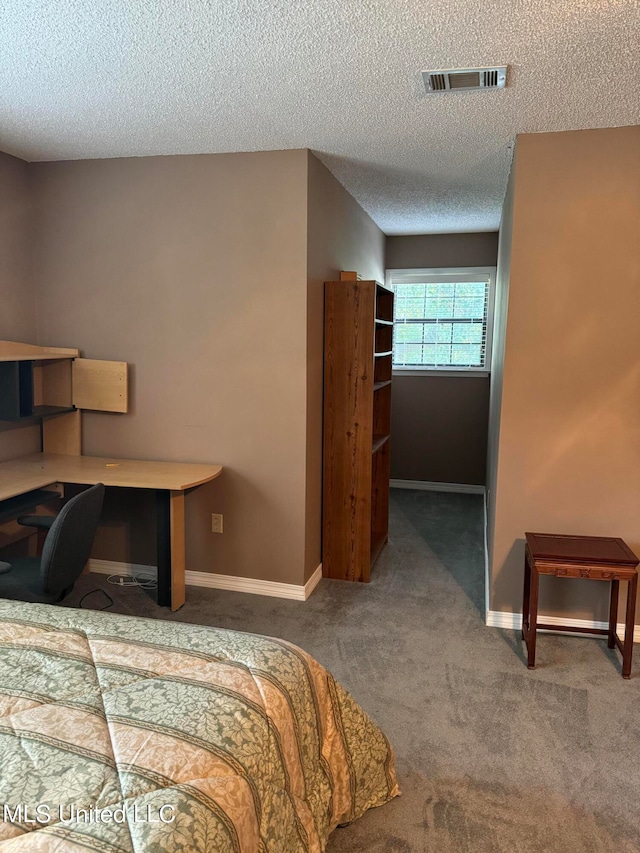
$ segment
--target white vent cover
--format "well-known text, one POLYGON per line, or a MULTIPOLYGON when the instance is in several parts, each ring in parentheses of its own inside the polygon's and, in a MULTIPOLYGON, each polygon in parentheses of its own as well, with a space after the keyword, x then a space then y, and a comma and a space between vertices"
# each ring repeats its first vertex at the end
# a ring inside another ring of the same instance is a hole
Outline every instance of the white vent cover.
POLYGON ((497 66, 480 68, 427 71, 423 71, 422 75, 426 91, 430 94, 443 92, 494 89, 505 88, 506 82, 507 66, 497 66))

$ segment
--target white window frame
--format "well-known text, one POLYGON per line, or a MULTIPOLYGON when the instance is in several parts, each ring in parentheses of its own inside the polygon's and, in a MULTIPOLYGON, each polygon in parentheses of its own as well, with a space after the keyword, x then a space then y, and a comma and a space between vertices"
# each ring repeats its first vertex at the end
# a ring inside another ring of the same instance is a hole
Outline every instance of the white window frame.
POLYGON ((412 283, 412 279, 423 281, 453 281, 457 282, 476 281, 479 276, 488 277, 487 311, 485 368, 471 367, 447 366, 429 367, 424 365, 408 366, 392 366, 393 375, 416 376, 449 376, 456 375, 470 377, 485 377, 490 376, 495 300, 496 266, 486 267, 436 268, 410 268, 386 270, 385 283, 386 287, 395 293, 395 287, 404 283, 412 283))

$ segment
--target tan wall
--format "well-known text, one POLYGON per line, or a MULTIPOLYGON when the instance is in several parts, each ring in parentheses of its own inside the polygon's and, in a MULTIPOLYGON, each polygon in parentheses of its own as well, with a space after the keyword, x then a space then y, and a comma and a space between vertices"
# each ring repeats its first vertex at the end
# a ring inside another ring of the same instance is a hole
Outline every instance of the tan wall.
MULTIPOLYGON (((484 485, 485 481, 489 393, 489 380, 485 377, 398 376, 393 378, 392 405, 391 477, 397 479, 484 485)), ((398 236, 386 237, 386 268, 391 269, 496 266, 498 235, 494 232, 480 233, 398 236)))
MULTIPOLYGON (((31 264, 31 206, 29 188, 29 165, 24 161, 0 152, 0 339, 35 342, 37 335, 36 311, 31 264)), ((40 434, 38 426, 20 427, 15 424, 0 422, 0 461, 39 451, 40 434)))
POLYGON ((308 166, 308 237, 307 252, 308 274, 307 414, 307 541, 305 577, 309 577, 320 561, 321 545, 322 422, 324 281, 336 279, 341 270, 355 270, 365 279, 384 281, 384 259, 385 237, 377 226, 318 159, 309 151, 308 166))
POLYGON ((0 339, 34 342, 37 334, 36 318, 30 250, 32 237, 31 222, 31 206, 29 188, 29 164, 0 151, 0 339))
MULTIPOLYGON (((307 151, 164 157, 32 164, 36 218, 36 273, 40 320, 40 344, 77 346, 89 357, 128 360, 132 372, 131 413, 125 416, 94 414, 85 415, 84 452, 139 458, 218 462, 226 466, 222 478, 193 492, 187 498, 187 568, 299 584, 304 576, 306 460, 306 276, 307 151), (224 535, 210 533, 210 512, 224 512, 224 535)), ((110 500, 107 524, 99 534, 94 557, 145 563, 155 560, 151 523, 128 530, 132 504, 150 520, 150 495, 135 493, 110 500)))
POLYGON ((480 232, 474 233, 388 236, 386 242, 386 257, 385 264, 387 269, 455 267, 476 266, 494 266, 496 262, 498 239, 498 232, 480 232))
POLYGON ((498 251, 492 351, 488 429, 486 489, 487 525, 487 545, 490 562, 493 556, 493 543, 495 524, 495 497, 497 481, 498 457, 506 335, 507 317, 511 263, 511 254, 513 223, 514 180, 517 151, 516 150, 508 181, 502 213, 498 251))
POLYGON ((457 377, 415 377, 398 375, 393 378, 392 406, 391 477, 396 479, 485 485, 489 390, 489 378, 457 377))
MULTIPOLYGON (((517 146, 510 285, 499 442, 491 594, 492 610, 520 611, 524 530, 622 537, 640 555, 640 351, 637 332, 640 313, 640 126, 600 130, 519 136, 517 146)), ((550 579, 541 588, 541 612, 606 620, 608 585, 550 579)))

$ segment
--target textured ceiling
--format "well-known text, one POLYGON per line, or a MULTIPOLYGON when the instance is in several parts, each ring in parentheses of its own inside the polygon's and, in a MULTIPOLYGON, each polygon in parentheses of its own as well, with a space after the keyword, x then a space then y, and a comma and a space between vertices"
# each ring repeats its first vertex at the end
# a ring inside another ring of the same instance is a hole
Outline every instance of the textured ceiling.
POLYGON ((640 120, 640 70, 637 47, 640 34, 640 1, 631 0, 323 0, 2 0, 0 7, 0 148, 29 160, 96 158, 138 155, 242 151, 308 147, 314 150, 387 234, 497 229, 515 133, 637 124, 640 120), (420 76, 422 69, 508 64, 511 68, 506 91, 425 95, 420 76))

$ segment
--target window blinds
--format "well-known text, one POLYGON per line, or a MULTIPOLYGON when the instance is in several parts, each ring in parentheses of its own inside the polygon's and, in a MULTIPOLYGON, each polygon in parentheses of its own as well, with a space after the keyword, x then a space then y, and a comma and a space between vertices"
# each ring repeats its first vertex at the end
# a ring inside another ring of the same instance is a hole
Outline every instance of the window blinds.
POLYGON ((393 361, 395 367, 416 368, 485 370, 488 366, 490 339, 490 304, 492 293, 493 269, 485 270, 439 271, 417 270, 390 271, 387 282, 395 294, 393 361))

